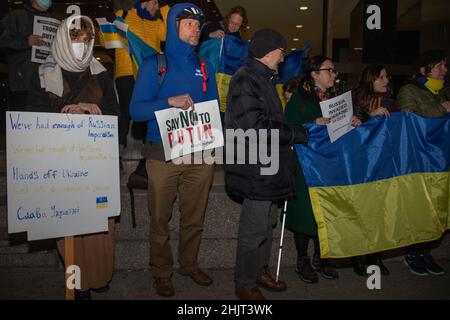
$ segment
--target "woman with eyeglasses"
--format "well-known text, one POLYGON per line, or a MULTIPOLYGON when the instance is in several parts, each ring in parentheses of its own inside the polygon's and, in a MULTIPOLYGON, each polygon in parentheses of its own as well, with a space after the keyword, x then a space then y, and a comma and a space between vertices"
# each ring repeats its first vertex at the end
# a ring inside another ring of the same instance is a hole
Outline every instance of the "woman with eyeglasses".
POLYGON ((363 122, 368 120, 373 117, 380 115, 389 116, 390 112, 395 111, 395 103, 392 90, 389 85, 390 77, 385 66, 380 64, 372 64, 364 68, 357 86, 352 92, 353 100, 353 106, 356 114, 363 122))
MULTIPOLYGON (((94 38, 94 26, 92 20, 85 16, 71 16, 60 24, 51 48, 51 54, 35 76, 28 98, 28 111, 76 114, 107 115, 118 115, 119 108, 112 81, 107 71, 99 61, 93 56, 94 38)), ((114 218, 109 218, 107 232, 77 236, 74 240, 74 265, 79 266, 82 273, 80 290, 75 290, 75 300, 90 300, 90 289, 99 292, 105 291, 109 288, 108 284, 112 278, 114 263, 114 218)), ((59 239, 56 244, 60 255, 64 258, 64 239, 59 239)))
MULTIPOLYGON (((326 279, 338 279, 338 274, 334 267, 331 266, 326 259, 321 259, 317 229, 317 225, 314 216, 310 200, 309 193, 303 174, 302 168, 299 165, 296 177, 296 197, 288 202, 286 221, 286 227, 294 233, 294 238, 298 256, 297 257, 296 271, 302 281, 309 283, 318 283, 318 272, 326 279), (308 256, 308 245, 311 238, 314 244, 314 253, 312 259, 308 256)), ((299 85, 297 90, 286 105, 285 112, 289 125, 294 126, 302 125, 306 123, 312 123, 320 125, 325 125, 330 123, 330 119, 323 117, 319 103, 335 96, 334 89, 337 73, 332 60, 323 56, 316 56, 309 60, 305 65, 304 76, 299 85)), ((361 122, 357 117, 353 117, 352 122, 353 126, 358 126, 361 122)))

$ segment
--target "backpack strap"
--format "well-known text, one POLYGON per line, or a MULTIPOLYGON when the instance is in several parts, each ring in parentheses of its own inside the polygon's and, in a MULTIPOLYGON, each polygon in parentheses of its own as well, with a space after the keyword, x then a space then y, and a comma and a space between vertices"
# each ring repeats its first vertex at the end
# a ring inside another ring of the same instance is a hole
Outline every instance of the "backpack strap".
POLYGON ((164 80, 166 72, 167 72, 167 61, 164 53, 157 53, 156 56, 157 60, 158 80, 158 85, 161 86, 164 80))
MULTIPOLYGON (((167 72, 167 61, 166 57, 164 53, 157 53, 156 56, 157 61, 158 79, 158 85, 161 86, 164 80, 166 72, 167 72)), ((196 51, 195 54, 199 62, 203 80, 202 90, 205 92, 207 91, 207 84, 208 78, 207 71, 206 62, 196 51)))
POLYGON ((206 92, 207 90, 207 85, 208 77, 206 65, 206 61, 202 58, 198 52, 195 52, 195 54, 198 60, 200 65, 200 69, 202 74, 203 82, 202 88, 203 92, 206 92))

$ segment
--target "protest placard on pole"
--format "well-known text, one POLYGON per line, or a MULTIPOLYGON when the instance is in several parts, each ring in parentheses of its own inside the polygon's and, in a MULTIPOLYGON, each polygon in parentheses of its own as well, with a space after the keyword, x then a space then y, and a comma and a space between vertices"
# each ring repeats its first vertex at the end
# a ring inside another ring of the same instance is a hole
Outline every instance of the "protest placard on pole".
POLYGON ((36 16, 34 18, 33 34, 41 36, 43 41, 43 46, 32 46, 32 52, 31 61, 38 63, 44 63, 47 57, 51 51, 51 45, 56 34, 60 21, 56 19, 48 17, 36 16))
POLYGON ((350 91, 331 99, 320 102, 321 112, 322 110, 323 117, 330 118, 331 123, 327 125, 327 127, 331 143, 335 141, 348 132, 355 128, 352 126, 353 108, 351 92, 350 91))
POLYGON ((8 207, 8 233, 28 231, 28 240, 44 239, 108 231, 108 217, 117 216, 120 212, 120 186, 117 129, 117 116, 101 116, 47 113, 19 112, 6 112, 7 142, 7 185, 8 207))
POLYGON ((184 110, 176 108, 169 108, 155 112, 161 136, 165 154, 166 161, 181 157, 190 153, 222 147, 224 143, 222 127, 220 117, 219 108, 217 100, 209 101, 195 104, 195 110, 190 109, 184 110))

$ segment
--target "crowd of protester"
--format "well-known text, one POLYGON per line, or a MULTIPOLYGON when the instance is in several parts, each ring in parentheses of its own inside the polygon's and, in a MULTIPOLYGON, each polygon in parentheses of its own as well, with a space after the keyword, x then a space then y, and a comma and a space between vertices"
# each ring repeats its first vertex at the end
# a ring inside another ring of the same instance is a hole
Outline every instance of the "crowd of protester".
MULTIPOLYGON (((195 52, 201 41, 228 36, 240 37, 248 22, 246 10, 240 6, 232 7, 222 21, 206 23, 202 9, 192 4, 184 3, 170 6, 157 0, 140 0, 127 10, 118 10, 115 15, 122 18, 132 32, 157 52, 161 52, 164 44, 164 54, 169 66, 162 84, 158 83, 158 61, 153 55, 143 62, 135 79, 130 55, 123 48, 115 51, 115 86, 102 65, 93 56, 95 29, 90 17, 79 16, 82 22, 78 30, 72 23, 73 17, 64 20, 59 27, 47 62, 40 66, 30 60, 32 46, 41 44, 43 40, 32 32, 34 16, 49 16, 48 10, 52 4, 52 0, 31 0, 30 4, 5 16, 2 21, 1 47, 8 49, 9 85, 13 94, 10 103, 10 110, 98 115, 103 114, 118 115, 120 153, 125 147, 131 122, 144 142, 143 151, 145 159, 139 165, 148 175, 148 207, 151 214, 150 237, 150 262, 156 293, 165 297, 176 295, 172 281, 173 257, 169 241, 169 221, 172 214, 174 198, 180 198, 180 238, 178 246, 179 272, 203 287, 214 282, 199 266, 197 262, 209 192, 214 177, 214 166, 206 163, 177 165, 166 160, 154 111, 172 107, 185 110, 200 102, 218 99, 217 85, 214 76, 203 71, 213 67, 195 52)), ((323 116, 319 103, 337 95, 335 88, 338 73, 332 59, 322 55, 306 59, 302 73, 284 84, 283 89, 287 103, 284 110, 273 82, 287 49, 286 39, 273 28, 256 31, 250 42, 248 59, 230 81, 224 127, 230 129, 280 129, 280 164, 284 169, 270 178, 255 175, 258 165, 225 165, 225 179, 228 192, 243 199, 238 236, 236 264, 236 296, 241 299, 265 299, 259 287, 274 291, 286 290, 287 284, 273 278, 268 269, 273 227, 278 220, 280 200, 289 200, 286 215, 286 227, 293 232, 297 254, 295 270, 303 282, 318 283, 319 275, 330 280, 340 277, 333 263, 321 257, 317 227, 302 167, 296 162, 292 144, 308 143, 308 133, 303 124, 327 125, 331 120, 323 116), (312 257, 307 253, 310 239, 314 247, 312 257)), ((390 86, 390 73, 384 64, 372 64, 365 67, 352 93, 354 112, 351 125, 357 127, 375 117, 388 117, 394 112, 412 112, 425 117, 446 117, 450 111, 450 87, 445 82, 447 71, 446 53, 441 50, 426 51, 418 57, 411 80, 395 95, 390 86)), ((113 272, 114 224, 111 219, 107 233, 75 237, 75 261, 87 275, 76 295, 79 299, 89 299, 89 290, 107 290, 113 272)), ((404 262, 413 273, 419 275, 442 275, 446 272, 433 258, 431 251, 434 241, 409 246, 404 262)), ((383 264, 381 252, 352 258, 354 273, 365 277, 368 265, 379 265, 382 275, 389 275, 389 269, 383 264)), ((57 246, 63 257, 64 248, 60 240, 57 246)))

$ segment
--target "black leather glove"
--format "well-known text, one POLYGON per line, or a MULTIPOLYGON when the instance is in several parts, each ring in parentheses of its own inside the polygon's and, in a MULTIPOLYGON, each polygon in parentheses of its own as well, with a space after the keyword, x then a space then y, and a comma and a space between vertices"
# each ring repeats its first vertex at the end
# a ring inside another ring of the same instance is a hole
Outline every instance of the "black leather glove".
POLYGON ((293 131, 293 144, 307 144, 308 140, 308 131, 305 127, 301 126, 294 126, 292 127, 293 131))

